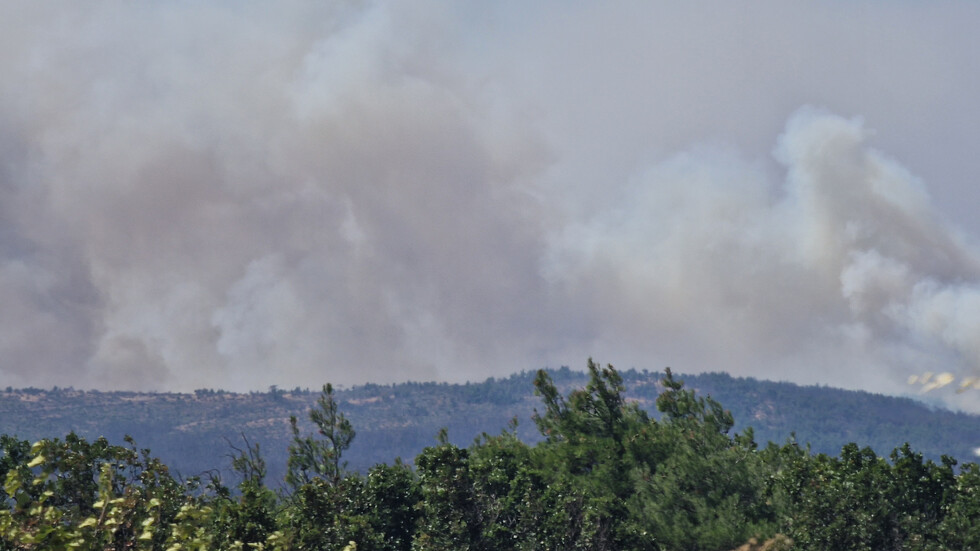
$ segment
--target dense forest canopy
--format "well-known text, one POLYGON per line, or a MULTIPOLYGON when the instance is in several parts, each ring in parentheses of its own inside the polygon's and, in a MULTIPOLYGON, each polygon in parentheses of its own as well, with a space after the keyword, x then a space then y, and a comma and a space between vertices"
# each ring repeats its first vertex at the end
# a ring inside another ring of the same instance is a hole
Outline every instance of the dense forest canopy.
POLYGON ((511 549, 573 549, 726 550, 765 541, 764 548, 809 550, 964 549, 980 547, 980 469, 974 462, 961 465, 946 455, 936 463, 904 444, 882 457, 870 448, 848 443, 836 454, 815 453, 804 443, 793 440, 759 447, 752 428, 737 430, 734 417, 720 402, 691 390, 668 369, 661 378, 655 416, 629 398, 620 372, 589 361, 586 385, 564 393, 547 371, 538 372, 533 383, 540 402, 533 419, 541 438, 532 445, 519 439, 514 424, 498 434, 484 434, 466 448, 450 442, 445 430, 408 465, 400 460, 375 465, 362 474, 349 468, 344 457, 358 433, 327 384, 307 415, 312 431, 293 418, 285 480, 270 481, 261 447, 246 438, 232 446, 233 483, 212 475, 182 478, 131 439, 123 447, 75 435, 29 442, 5 435, 0 440, 4 507, 0 512, 0 549, 358 549, 362 550, 511 549))

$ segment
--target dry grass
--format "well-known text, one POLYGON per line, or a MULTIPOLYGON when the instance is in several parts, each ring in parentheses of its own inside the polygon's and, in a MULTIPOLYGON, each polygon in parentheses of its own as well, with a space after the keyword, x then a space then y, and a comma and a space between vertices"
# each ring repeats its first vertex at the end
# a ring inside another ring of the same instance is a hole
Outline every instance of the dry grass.
POLYGON ((755 538, 751 539, 746 543, 732 551, 789 551, 792 547, 792 540, 782 534, 778 534, 772 538, 761 543, 755 538))

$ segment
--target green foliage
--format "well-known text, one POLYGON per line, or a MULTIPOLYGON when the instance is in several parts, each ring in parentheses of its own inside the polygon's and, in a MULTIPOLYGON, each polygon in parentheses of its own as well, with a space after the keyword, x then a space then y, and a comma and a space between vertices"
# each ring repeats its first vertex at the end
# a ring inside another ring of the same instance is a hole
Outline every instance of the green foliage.
POLYGON ((393 465, 379 464, 369 470, 363 490, 363 510, 374 532, 380 535, 382 540, 377 548, 387 551, 408 551, 411 546, 419 516, 418 504, 422 498, 418 482, 411 468, 397 459, 393 465))
POLYGON ((348 472, 341 456, 354 438, 355 432, 349 420, 339 410, 331 384, 326 384, 310 417, 323 440, 300 436, 296 417, 290 418, 294 439, 290 447, 289 468, 285 482, 294 489, 288 505, 280 518, 284 545, 299 549, 340 549, 351 544, 362 550, 397 551, 410 549, 417 516, 416 507, 419 497, 417 484, 412 471, 398 460, 393 466, 379 465, 372 468, 365 478, 348 472))
MULTIPOLYGON (((307 413, 322 393, 319 386, 313 391, 296 388, 274 392, 237 393, 204 389, 189 394, 16 389, 0 394, 0 433, 14 434, 31 442, 48 437, 65 435, 71 430, 91 441, 101 436, 116 444, 128 433, 163 460, 175 474, 192 475, 220 467, 225 478, 231 474, 224 455, 226 439, 237 440, 242 427, 248 427, 249 437, 261 443, 271 485, 277 488, 287 471, 288 448, 294 439, 287 422, 292 414, 298 417, 301 431, 315 433, 307 413)), ((844 444, 854 441, 886 453, 905 442, 937 463, 943 454, 973 458, 973 449, 980 441, 980 417, 928 407, 914 400, 815 386, 810 387, 733 377, 722 372, 684 376, 685 387, 722 402, 738 422, 732 429, 740 432, 751 423, 758 442, 783 442, 793 431, 816 452, 837 455, 844 444)), ((334 388, 335 400, 357 431, 357 437, 343 455, 349 469, 364 474, 373 465, 400 456, 410 460, 431 443, 431 436, 441 427, 447 427, 455 444, 465 447, 483 432, 495 433, 516 416, 522 422, 517 431, 521 439, 531 445, 543 439, 531 419, 533 408, 543 409, 533 390, 536 373, 528 372, 472 384, 406 383, 391 385, 361 385, 344 390, 334 388)), ((660 373, 630 370, 620 371, 628 399, 659 419, 655 401, 661 390, 660 373)), ((547 371, 562 394, 586 385, 590 376, 582 370, 564 368, 547 371)))
MULTIPOLYGON (((240 479, 234 488, 225 487, 217 475, 179 482, 159 460, 134 445, 116 446, 101 438, 89 441, 73 433, 60 440, 43 439, 33 444, 7 436, 0 437, 4 506, 0 508, 0 551, 55 549, 112 550, 256 550, 329 549, 393 551, 464 550, 704 550, 751 549, 931 551, 980 548, 980 468, 971 462, 956 470, 956 461, 944 456, 937 464, 905 444, 884 459, 870 448, 848 443, 837 457, 796 445, 795 439, 758 449, 752 429, 734 432, 735 419, 718 401, 690 390, 668 368, 661 380, 656 402, 661 416, 652 419, 626 392, 623 374, 588 360, 588 379, 582 388, 562 392, 574 375, 567 371, 537 373, 534 386, 544 408, 533 417, 543 439, 533 446, 521 437, 517 420, 497 436, 484 433, 466 448, 450 442, 447 429, 414 459, 414 469, 400 461, 374 466, 363 475, 347 470, 342 457, 354 437, 353 425, 341 411, 330 385, 326 385, 309 417, 320 437, 302 436, 293 416, 287 492, 277 493, 267 487, 268 467, 258 444, 231 445, 231 466, 240 479)), ((289 400, 279 389, 269 389, 275 400, 289 400)), ((215 394, 201 391, 202 400, 215 394)))
POLYGON ((651 539, 659 549, 722 549, 735 547, 753 537, 768 537, 775 531, 774 512, 767 502, 764 482, 769 472, 757 453, 751 430, 732 436, 727 435, 734 423, 732 416, 715 400, 698 396, 688 389, 667 369, 661 382, 664 388, 657 400, 657 406, 663 414, 662 420, 639 435, 641 454, 631 473, 635 490, 628 502, 635 533, 651 539))
MULTIPOLYGON (((149 451, 110 445, 103 439, 90 442, 70 433, 64 440, 41 440, 30 447, 30 460, 7 469, 4 488, 11 507, 0 512, 1 549, 152 549, 161 548, 168 536, 169 525, 174 521, 185 498, 185 488, 172 478, 164 465, 150 456, 149 451)), ((23 445, 5 440, 5 460, 23 459, 23 445)))
POLYGON ((352 541, 362 550, 375 550, 386 549, 384 535, 376 531, 369 515, 370 508, 365 498, 364 482, 360 477, 351 476, 341 479, 336 485, 318 477, 297 489, 291 497, 290 503, 281 519, 285 542, 290 549, 338 549, 352 541))
POLYGON ((799 455, 780 474, 779 481, 790 498, 785 525, 798 548, 803 550, 834 549, 874 550, 883 549, 932 550, 971 547, 948 546, 946 542, 960 540, 961 536, 950 533, 951 526, 963 527, 958 513, 969 501, 957 499, 957 490, 976 466, 970 463, 958 479, 953 472, 955 461, 947 457, 938 465, 914 452, 907 445, 892 452, 890 463, 869 449, 850 444, 843 448, 839 457, 799 455))
POLYGON ((470 476, 468 451, 449 443, 443 432, 438 446, 426 448, 416 459, 416 466, 422 498, 418 534, 412 549, 431 551, 455 550, 464 551, 478 548, 479 534, 479 523, 473 482, 470 476))
POLYGON ((940 549, 980 549, 980 518, 980 467, 975 462, 964 465, 951 488, 947 500, 947 508, 936 529, 940 549))
POLYGON ((296 416, 291 416, 290 423, 293 435, 293 442, 289 448, 288 471, 285 482, 295 489, 311 482, 317 478, 324 479, 332 485, 338 485, 344 474, 347 464, 341 460, 344 451, 349 448, 355 434, 353 427, 344 414, 339 412, 338 404, 334 397, 332 385, 328 383, 324 386, 315 408, 310 410, 309 417, 324 440, 319 440, 310 435, 301 438, 296 416))
POLYGON ((624 523, 628 522, 626 503, 633 490, 630 475, 636 451, 636 439, 648 427, 655 426, 638 407, 625 401, 622 378, 611 365, 602 369, 590 359, 587 364, 590 378, 585 388, 571 392, 567 400, 561 397, 547 373, 541 371, 535 381, 536 390, 543 399, 546 409, 534 418, 546 440, 542 445, 543 453, 539 456, 543 460, 548 483, 570 487, 581 503, 571 504, 580 532, 577 537, 588 542, 588 547, 597 549, 622 548, 631 540, 624 523))
POLYGON ((214 498, 209 501, 213 517, 209 531, 213 536, 209 544, 217 548, 225 548, 239 543, 252 546, 265 543, 277 530, 276 516, 278 511, 277 495, 264 485, 266 466, 258 443, 253 445, 242 435, 245 446, 243 450, 229 443, 230 447, 236 452, 232 457, 232 468, 241 478, 238 488, 240 495, 235 497, 225 488, 216 483, 211 487, 215 490, 214 498))

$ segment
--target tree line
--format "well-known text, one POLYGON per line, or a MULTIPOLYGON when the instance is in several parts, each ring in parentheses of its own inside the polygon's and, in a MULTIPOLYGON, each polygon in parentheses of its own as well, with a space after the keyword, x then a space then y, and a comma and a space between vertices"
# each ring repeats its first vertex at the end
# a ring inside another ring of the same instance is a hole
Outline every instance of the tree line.
POLYGON ((754 541, 767 541, 768 550, 927 550, 980 548, 980 470, 974 462, 959 466, 950 456, 933 463, 906 445, 881 458, 872 449, 848 443, 837 456, 814 452, 794 441, 759 447, 750 428, 733 433, 734 418, 719 402, 691 391, 667 369, 661 380, 657 420, 625 397, 623 379, 615 369, 588 361, 588 384, 563 396, 547 372, 539 371, 533 385, 542 405, 533 418, 543 439, 531 446, 517 437, 516 422, 499 434, 484 434, 466 448, 450 443, 445 430, 410 463, 377 464, 363 474, 348 470, 342 456, 355 437, 355 429, 339 407, 329 383, 308 415, 316 432, 305 434, 293 417, 286 477, 270 484, 259 443, 228 443, 236 481, 227 482, 214 472, 183 479, 130 439, 121 447, 100 438, 89 441, 74 434, 33 443, 1 435, 0 551, 53 549, 112 550, 254 549, 259 550, 658 550, 723 551, 754 541))

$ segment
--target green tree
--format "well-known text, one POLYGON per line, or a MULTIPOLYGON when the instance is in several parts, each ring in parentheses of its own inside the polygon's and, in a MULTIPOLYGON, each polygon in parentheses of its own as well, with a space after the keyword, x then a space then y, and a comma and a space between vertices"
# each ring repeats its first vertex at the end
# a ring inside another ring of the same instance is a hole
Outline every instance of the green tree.
POLYGON ((340 410, 330 383, 324 385, 315 407, 310 410, 309 419, 317 428, 320 440, 312 435, 301 436, 296 416, 289 418, 294 442, 289 446, 288 469, 285 482, 292 488, 291 503, 283 518, 285 545, 300 549, 329 549, 340 548, 352 541, 363 551, 385 548, 384 535, 375 530, 375 524, 383 524, 380 520, 371 518, 371 510, 366 496, 365 481, 359 476, 346 471, 346 462, 342 461, 343 452, 349 448, 356 433, 350 422, 340 410))
POLYGON ((625 400, 622 377, 611 365, 603 368, 589 358, 587 365, 590 378, 585 388, 572 391, 567 398, 562 397, 546 372, 540 371, 535 381, 536 393, 543 398, 545 409, 542 413, 535 412, 534 419, 545 438, 539 455, 548 484, 569 488, 573 494, 566 497, 562 514, 570 524, 564 531, 584 549, 608 549, 635 548, 642 543, 630 522, 626 504, 635 489, 630 474, 636 467, 637 454, 647 454, 648 450, 637 448, 636 443, 640 435, 655 425, 638 406, 625 400))
POLYGON ((240 448, 228 442, 234 452, 231 457, 233 469, 241 479, 238 485, 239 495, 234 497, 228 489, 218 484, 214 484, 215 498, 211 504, 213 511, 213 519, 209 528, 213 536, 209 544, 215 548, 226 548, 237 543, 245 545, 255 545, 264 543, 277 529, 276 516, 278 512, 277 495, 265 486, 266 464, 262 457, 258 443, 252 445, 243 433, 244 448, 240 448))
POLYGON ((945 514, 937 528, 939 543, 938 549, 980 549, 980 518, 980 466, 972 462, 963 465, 952 487, 947 503, 945 514))
POLYGON ((516 418, 508 430, 494 436, 484 434, 469 448, 468 465, 473 488, 476 516, 480 531, 479 548, 500 550, 545 548, 550 549, 560 549, 552 537, 548 536, 545 526, 552 514, 552 508, 544 502, 544 495, 547 485, 538 467, 538 459, 531 448, 516 436, 516 418))
POLYGON ((890 520, 893 525, 890 529, 891 543, 896 548, 915 550, 941 549, 938 527, 952 503, 956 486, 954 468, 956 461, 947 456, 943 456, 940 464, 925 460, 921 454, 913 451, 908 443, 890 454, 892 466, 885 497, 886 502, 891 505, 890 520))
MULTIPOLYGON (((102 438, 90 442, 72 433, 63 440, 42 440, 31 446, 29 462, 11 466, 7 471, 4 489, 10 500, 10 509, 0 510, 0 549, 161 549, 169 534, 169 528, 185 501, 185 488, 170 475, 168 469, 146 450, 137 451, 131 439, 126 438, 131 448, 110 445, 102 438)), ((19 454, 21 447, 14 445, 13 449, 19 454)))
POLYGON ((292 494, 289 505, 282 518, 283 536, 286 547, 292 549, 340 549, 353 540, 360 551, 371 551, 385 549, 384 536, 376 531, 370 509, 365 498, 364 480, 354 475, 343 478, 335 485, 322 478, 316 478, 300 487, 292 494))
POLYGON ((347 462, 342 461, 342 453, 348 449, 355 435, 353 427, 344 414, 339 412, 332 385, 327 383, 323 387, 315 408, 310 409, 309 419, 317 428, 322 440, 316 439, 311 434, 301 438, 297 418, 291 415, 290 422, 294 442, 289 446, 288 469, 285 482, 294 489, 310 482, 315 478, 320 478, 336 486, 344 476, 347 462))
POLYGON ((365 503, 365 512, 374 531, 383 538, 383 550, 388 551, 409 551, 414 536, 419 514, 418 506, 421 498, 418 482, 410 467, 397 459, 393 465, 379 464, 369 470, 363 492, 365 503))
POLYGON ((708 550, 735 547, 753 537, 771 535, 775 527, 775 513, 768 503, 765 481, 768 473, 758 454, 751 430, 733 437, 728 435, 734 423, 732 415, 715 400, 698 396, 692 391, 684 388, 683 381, 676 379, 668 367, 661 382, 664 388, 656 403, 663 416, 661 423, 651 423, 636 435, 633 456, 637 459, 630 474, 634 492, 628 501, 631 534, 644 547, 658 549, 708 550))
POLYGON ((419 526, 412 548, 420 551, 467 551, 480 548, 480 526, 473 482, 470 476, 468 451, 449 443, 447 433, 444 428, 439 434, 437 446, 425 448, 415 461, 422 498, 419 526))
POLYGON ((804 550, 842 549, 860 551, 891 549, 893 520, 887 494, 891 475, 889 465, 869 448, 860 448, 854 443, 844 446, 839 459, 822 454, 812 457, 802 457, 783 473, 783 483, 792 499, 791 514, 787 528, 797 547, 804 550))

